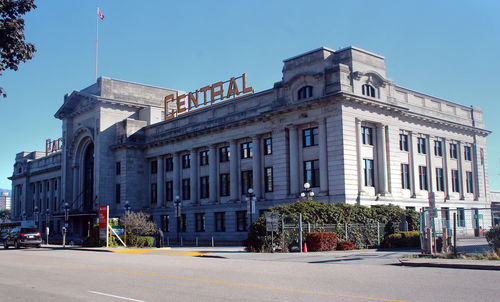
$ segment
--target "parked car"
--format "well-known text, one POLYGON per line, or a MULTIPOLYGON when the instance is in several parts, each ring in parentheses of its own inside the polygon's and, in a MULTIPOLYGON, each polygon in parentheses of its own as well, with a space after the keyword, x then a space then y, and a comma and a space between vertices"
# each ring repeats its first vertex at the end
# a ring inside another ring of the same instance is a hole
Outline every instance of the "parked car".
POLYGON ((6 250, 9 246, 13 246, 16 248, 32 246, 33 247, 41 247, 42 240, 40 232, 36 228, 30 227, 14 227, 10 232, 4 240, 4 247, 6 250))

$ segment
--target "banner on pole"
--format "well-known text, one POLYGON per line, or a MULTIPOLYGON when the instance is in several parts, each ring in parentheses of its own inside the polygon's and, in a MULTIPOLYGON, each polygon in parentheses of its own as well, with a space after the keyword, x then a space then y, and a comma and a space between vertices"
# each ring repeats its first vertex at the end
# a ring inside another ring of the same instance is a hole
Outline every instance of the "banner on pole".
POLYGON ((99 238, 103 240, 107 240, 108 236, 108 231, 109 211, 109 206, 100 206, 99 209, 99 238))

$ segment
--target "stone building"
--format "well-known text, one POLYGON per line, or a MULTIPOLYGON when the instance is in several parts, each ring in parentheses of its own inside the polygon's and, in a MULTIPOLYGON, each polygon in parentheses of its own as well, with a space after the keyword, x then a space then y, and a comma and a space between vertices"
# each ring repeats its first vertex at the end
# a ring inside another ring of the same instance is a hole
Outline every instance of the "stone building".
POLYGON ((9 192, 1 192, 0 197, 0 211, 5 210, 10 210, 11 206, 11 198, 9 194, 9 192))
POLYGON ((283 77, 268 90, 253 93, 244 76, 206 86, 188 94, 182 91, 155 87, 101 77, 94 85, 67 95, 55 117, 62 120, 62 151, 47 155, 39 152, 17 153, 13 176, 13 215, 19 219, 32 219, 35 205, 58 223, 62 217, 64 201, 70 203, 70 223, 74 232, 85 234, 90 223, 95 223, 98 205, 109 205, 112 217, 124 215, 124 203, 128 201, 133 211, 146 211, 172 238, 178 229, 186 240, 214 238, 234 242, 245 238, 249 218, 246 199, 248 189, 252 188, 255 195, 255 211, 251 219, 255 220, 261 212, 274 205, 296 201, 302 194, 304 182, 311 185, 315 200, 365 205, 391 204, 418 209, 428 206, 431 198, 439 209, 489 208, 486 137, 490 132, 484 127, 481 108, 464 106, 398 86, 386 76, 385 57, 354 47, 334 51, 323 47, 283 61, 283 77), (176 196, 182 201, 180 224, 176 222, 176 196))

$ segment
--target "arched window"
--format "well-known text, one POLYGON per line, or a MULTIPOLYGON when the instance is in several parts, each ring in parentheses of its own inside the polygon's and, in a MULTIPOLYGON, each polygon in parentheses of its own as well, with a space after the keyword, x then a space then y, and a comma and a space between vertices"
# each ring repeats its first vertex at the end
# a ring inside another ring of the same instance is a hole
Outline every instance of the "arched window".
POLYGON ((375 88, 372 86, 368 84, 364 84, 362 87, 362 94, 370 97, 374 97, 375 99, 376 95, 375 88))
POLYGON ((313 87, 311 86, 304 86, 298 90, 298 100, 309 98, 313 96, 313 87))

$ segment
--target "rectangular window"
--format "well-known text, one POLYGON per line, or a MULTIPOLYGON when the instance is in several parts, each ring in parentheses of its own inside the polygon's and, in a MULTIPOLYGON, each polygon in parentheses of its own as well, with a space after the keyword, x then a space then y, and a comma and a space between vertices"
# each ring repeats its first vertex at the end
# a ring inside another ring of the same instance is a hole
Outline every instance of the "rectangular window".
POLYGON ((153 160, 152 162, 151 160, 151 174, 157 174, 157 170, 158 164, 157 160, 153 160))
POLYGON ((469 146, 465 146, 464 149, 464 159, 467 161, 471 161, 472 159, 472 148, 469 146))
POLYGON ((449 208, 445 207, 443 207, 442 206, 441 211, 442 227, 445 228, 445 227, 449 229, 451 227, 450 218, 450 213, 449 208))
POLYGON ((457 208, 457 223, 458 227, 465 227, 465 209, 463 208, 457 208))
POLYGON ((185 200, 190 200, 190 179, 188 178, 186 179, 182 179, 182 199, 185 200))
POLYGON ((252 158, 253 154, 253 146, 252 142, 246 142, 241 144, 241 159, 252 158))
POLYGON ((121 173, 121 162, 116 162, 116 175, 120 175, 121 173))
POLYGON ((467 193, 474 193, 473 186, 473 176, 472 172, 468 171, 466 173, 466 179, 467 193))
POLYGON ((303 147, 307 147, 314 146, 318 145, 318 135, 319 135, 318 131, 318 127, 315 127, 313 128, 304 129, 303 132, 303 147))
POLYGON ((164 184, 166 185, 165 187, 166 197, 165 195, 166 201, 173 201, 173 181, 168 181, 164 184))
POLYGON ((456 144, 450 144, 450 158, 457 159, 458 157, 458 145, 456 144))
POLYGON ((54 181, 54 190, 57 190, 58 182, 56 178, 54 181))
POLYGON ((423 154, 427 154, 426 143, 426 139, 421 137, 420 137, 418 138, 417 139, 417 147, 418 153, 423 154))
POLYGON ((435 156, 441 156, 443 155, 442 142, 437 140, 435 141, 434 142, 434 152, 435 156))
POLYGON ((229 161, 230 157, 230 147, 228 146, 224 146, 219 149, 219 161, 221 162, 225 162, 229 161))
POLYGON ((242 171, 241 174, 241 183, 242 193, 245 194, 247 193, 249 188, 253 188, 253 172, 252 170, 248 170, 246 171, 242 171))
POLYGON ((226 173, 222 173, 224 174, 220 174, 220 196, 229 196, 230 194, 230 174, 226 173))
POLYGON ((199 153, 200 158, 200 166, 204 166, 209 164, 209 150, 204 150, 199 153))
POLYGON ((247 231, 247 211, 236 211, 236 231, 238 232, 242 232, 247 231))
POLYGON ((269 137, 264 139, 264 155, 271 155, 272 153, 272 138, 269 137))
POLYGON ((440 192, 444 192, 444 181, 443 168, 436 168, 436 190, 440 192))
POLYGON ((366 145, 373 145, 373 128, 365 126, 362 126, 361 128, 362 134, 361 132, 362 138, 362 143, 366 145))
POLYGON ((204 176, 200 177, 200 199, 210 198, 209 197, 209 176, 204 176))
POLYGON ((264 183, 265 181, 265 192, 273 192, 273 168, 271 167, 266 167, 265 170, 264 183))
POLYGON ((428 190, 428 186, 427 171, 427 167, 425 166, 419 166, 419 176, 420 190, 428 190))
POLYGON ((152 183, 151 186, 151 203, 153 204, 157 203, 157 185, 156 183, 152 183))
POLYGON ((165 170, 168 172, 173 171, 173 159, 172 157, 168 157, 167 159, 166 157, 165 164, 165 170))
POLYGON ((161 215, 161 228, 163 232, 169 232, 169 215, 161 215))
POLYGON ((364 185, 370 187, 374 187, 374 164, 373 160, 369 159, 364 159, 364 185))
POLYGON ((319 160, 314 160, 310 161, 304 161, 304 168, 303 166, 304 172, 304 183, 309 183, 311 187, 319 187, 320 185, 319 172, 319 160))
POLYGON ((224 232, 226 231, 225 226, 225 212, 215 212, 215 231, 218 232, 224 232))
POLYGON ((121 184, 116 184, 115 189, 115 201, 116 203, 120 203, 121 195, 121 184))
POLYGON ((409 150, 408 145, 408 135, 404 134, 400 134, 400 140, 399 142, 400 146, 400 150, 403 151, 407 151, 409 150))
POLYGON ((405 189, 410 189, 410 177, 409 168, 409 164, 401 164, 401 174, 402 188, 405 189))
POLYGON ((191 156, 189 152, 188 154, 186 154, 182 155, 182 168, 185 169, 190 168, 191 158, 191 156))
POLYGON ((196 213, 195 216, 195 231, 198 232, 205 232, 205 213, 196 213))
POLYGON ((452 176, 452 191, 455 192, 460 192, 459 175, 459 171, 457 170, 451 170, 452 176))

